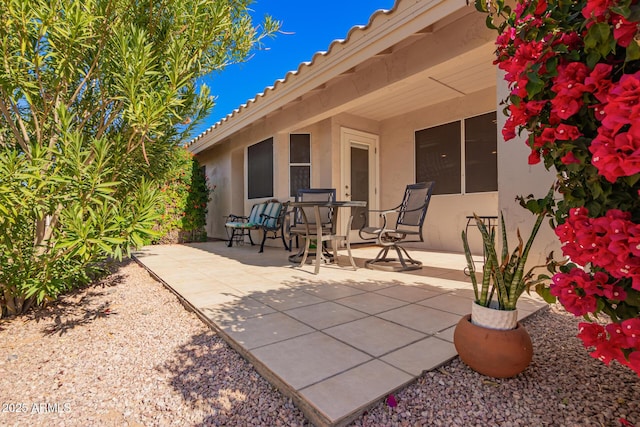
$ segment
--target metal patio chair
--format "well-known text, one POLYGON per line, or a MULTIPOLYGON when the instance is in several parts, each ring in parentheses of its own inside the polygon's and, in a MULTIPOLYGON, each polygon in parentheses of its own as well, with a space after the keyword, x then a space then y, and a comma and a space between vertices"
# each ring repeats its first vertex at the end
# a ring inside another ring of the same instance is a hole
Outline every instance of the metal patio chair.
POLYGON ((422 268, 422 262, 412 258, 401 244, 413 242, 424 242, 422 230, 433 189, 434 181, 407 185, 401 204, 394 208, 387 210, 369 210, 368 213, 378 213, 383 222, 380 227, 367 226, 366 212, 361 215, 365 216, 363 225, 358 232, 363 240, 375 240, 376 244, 382 247, 376 258, 365 262, 365 267, 372 269, 399 271, 413 270, 422 268), (398 258, 388 258, 389 249, 395 249, 398 258), (396 216, 395 225, 391 219, 394 215, 396 216))
POLYGON ((253 205, 249 216, 244 216, 236 214, 229 214, 225 219, 225 227, 229 238, 227 246, 231 247, 235 241, 238 244, 244 244, 244 236, 248 236, 252 247, 254 244, 251 234, 251 230, 258 230, 262 220, 262 214, 263 214, 268 203, 258 203, 253 205))

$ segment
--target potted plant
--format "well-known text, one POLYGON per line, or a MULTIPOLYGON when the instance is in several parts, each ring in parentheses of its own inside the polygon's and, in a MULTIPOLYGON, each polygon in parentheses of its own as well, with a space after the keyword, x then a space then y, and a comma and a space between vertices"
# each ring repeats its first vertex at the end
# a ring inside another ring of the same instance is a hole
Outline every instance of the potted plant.
POLYGON ((502 103, 507 118, 501 132, 507 142, 521 135, 531 150, 529 164, 541 163, 556 176, 557 191, 562 198, 554 209, 556 224, 555 231, 564 255, 571 260, 554 274, 546 288, 545 299, 549 302, 555 299, 570 313, 584 320, 577 325, 578 335, 591 356, 608 365, 615 361, 640 375, 640 250, 637 237, 640 233, 640 149, 639 115, 640 87, 640 15, 638 1, 475 0, 476 9, 487 14, 486 26, 497 31, 494 65, 503 71, 509 93, 502 103))
POLYGON ((553 187, 544 199, 526 201, 520 197, 520 204, 537 214, 536 221, 525 245, 518 229, 518 245, 510 254, 504 218, 501 213, 500 230, 502 246, 499 258, 496 246, 496 234, 494 229, 489 230, 482 220, 476 216, 476 222, 482 236, 484 252, 486 260, 482 268, 481 283, 478 280, 466 233, 462 232, 463 244, 475 296, 471 314, 463 317, 456 327, 454 334, 454 343, 461 359, 473 369, 486 375, 497 377, 512 377, 523 371, 531 361, 533 352, 531 340, 526 330, 517 320, 517 301, 525 290, 544 281, 549 276, 541 275, 534 279, 533 272, 538 266, 532 267, 525 273, 526 262, 535 237, 553 202, 553 187))

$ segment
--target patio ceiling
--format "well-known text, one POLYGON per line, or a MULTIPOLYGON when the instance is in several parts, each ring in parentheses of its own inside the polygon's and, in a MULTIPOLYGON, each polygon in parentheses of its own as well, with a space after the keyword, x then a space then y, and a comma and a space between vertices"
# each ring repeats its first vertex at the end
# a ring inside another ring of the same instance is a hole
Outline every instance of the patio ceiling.
POLYGON ((491 87, 495 87, 496 81, 496 67, 492 64, 491 60, 495 47, 494 43, 488 43, 469 52, 465 55, 454 58, 403 80, 389 85, 379 90, 359 98, 349 105, 345 112, 376 121, 380 121, 459 97, 491 87))

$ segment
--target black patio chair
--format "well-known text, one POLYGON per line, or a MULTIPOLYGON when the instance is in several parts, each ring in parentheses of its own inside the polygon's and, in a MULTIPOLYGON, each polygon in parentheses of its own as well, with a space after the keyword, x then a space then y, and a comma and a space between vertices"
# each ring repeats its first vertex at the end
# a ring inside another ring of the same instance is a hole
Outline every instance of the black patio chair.
POLYGON ((368 213, 378 213, 383 222, 380 227, 367 226, 366 212, 360 215, 364 217, 363 225, 358 232, 363 240, 375 240, 376 244, 382 247, 376 258, 365 262, 365 267, 372 269, 399 271, 413 270, 422 268, 422 262, 412 258, 401 244, 413 242, 424 242, 422 229, 435 182, 431 181, 407 185, 401 204, 394 208, 387 210, 369 210, 368 213), (396 252, 399 258, 388 258, 388 252, 393 248, 396 252), (396 214, 395 226, 389 218, 396 214))

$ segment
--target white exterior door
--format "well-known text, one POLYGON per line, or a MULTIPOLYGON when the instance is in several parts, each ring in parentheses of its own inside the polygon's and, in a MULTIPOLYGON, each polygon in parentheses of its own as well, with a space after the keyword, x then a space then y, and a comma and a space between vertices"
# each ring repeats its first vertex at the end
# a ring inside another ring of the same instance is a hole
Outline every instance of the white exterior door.
MULTIPOLYGON (((379 136, 346 128, 341 128, 341 185, 337 190, 337 199, 342 200, 367 201, 367 208, 361 208, 341 209, 339 227, 346 227, 350 215, 353 215, 353 221, 351 226, 350 235, 351 242, 359 242, 358 230, 361 226, 363 220, 360 214, 365 209, 378 209, 378 189, 379 185, 378 170, 379 166, 378 155, 379 136)), ((369 220, 369 225, 377 225, 377 215, 369 220)))

